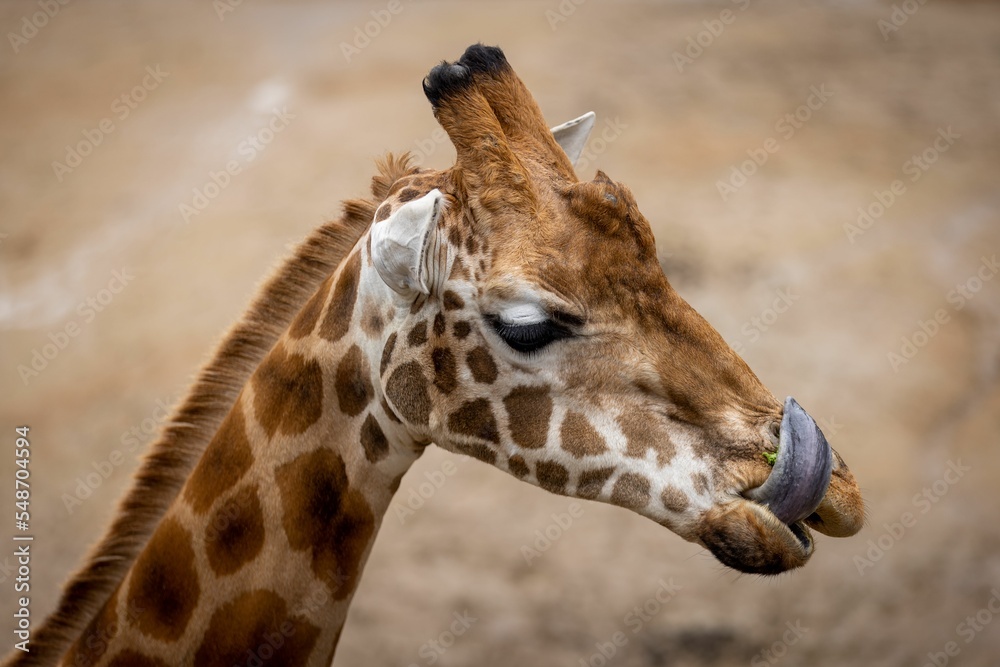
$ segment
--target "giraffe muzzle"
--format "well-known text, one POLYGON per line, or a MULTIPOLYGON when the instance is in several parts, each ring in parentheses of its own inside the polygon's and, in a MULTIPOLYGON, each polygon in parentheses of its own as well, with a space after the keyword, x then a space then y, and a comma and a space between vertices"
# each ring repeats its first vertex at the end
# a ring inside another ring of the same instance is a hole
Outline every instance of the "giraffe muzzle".
POLYGON ((785 402, 779 438, 779 450, 771 473, 762 485, 743 492, 743 498, 713 508, 704 515, 698 538, 722 563, 742 572, 761 574, 776 574, 805 565, 813 553, 814 545, 808 526, 832 535, 847 535, 857 531, 864 516, 857 489, 844 464, 838 469, 835 454, 816 423, 790 396, 785 402))
POLYGON ((787 525, 791 525, 812 515, 821 504, 829 486, 834 464, 833 452, 824 435, 810 415, 791 397, 786 397, 780 431, 779 448, 773 470, 764 484, 745 493, 746 497, 764 505, 780 520, 787 525))

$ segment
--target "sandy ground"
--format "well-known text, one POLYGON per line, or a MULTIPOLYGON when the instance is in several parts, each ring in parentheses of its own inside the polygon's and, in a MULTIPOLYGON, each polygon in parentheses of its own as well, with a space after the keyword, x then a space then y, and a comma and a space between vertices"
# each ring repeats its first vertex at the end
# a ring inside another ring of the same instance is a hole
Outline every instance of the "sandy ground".
MULTIPOLYGON (((14 426, 28 423, 32 437, 33 613, 38 620, 53 606, 62 581, 108 520, 167 404, 179 398, 196 368, 286 246, 337 211, 339 200, 366 191, 373 158, 388 150, 414 149, 431 167, 451 164, 452 148, 441 142, 418 83, 431 65, 478 40, 502 45, 553 124, 593 109, 600 119, 584 176, 599 167, 631 186, 657 234, 664 266, 676 288, 721 331, 779 397, 792 393, 818 418, 863 485, 871 514, 868 528, 849 541, 819 537, 817 553, 805 569, 773 579, 735 576, 695 546, 623 510, 587 503, 571 527, 529 566, 521 554, 570 502, 433 447, 406 477, 378 539, 347 623, 336 665, 431 665, 428 646, 465 610, 478 619, 436 662, 443 665, 603 665, 599 650, 620 630, 625 638, 609 665, 920 665, 950 647, 949 665, 1000 665, 1000 622, 986 605, 1000 605, 1000 526, 995 478, 1000 469, 1000 268, 1000 190, 1000 6, 932 1, 883 36, 878 21, 893 16, 891 4, 569 2, 230 3, 71 3, 33 32, 23 21, 41 9, 34 1, 0 5, 0 100, 0 384, 0 498, 11 504, 14 426), (241 171, 188 220, 178 211, 232 159, 241 171), (396 510, 450 459, 458 469, 405 521, 396 510), (22 377, 17 369, 53 339, 65 343, 37 376, 22 377), (769 159, 723 198, 718 185, 753 154, 769 159), (103 468, 107 475, 78 506, 63 503, 87 475, 103 468), (668 603, 634 615, 669 580, 682 587, 668 603), (271 121, 282 128, 258 151, 243 143, 271 121), (392 7, 391 20, 345 51, 370 20, 392 7), (79 164, 66 150, 83 142, 79 164), (859 206, 875 212, 859 225, 859 206)), ((11 643, 12 556, 0 555, 0 652, 11 643)), ((7 505, 0 534, 15 533, 7 505)))

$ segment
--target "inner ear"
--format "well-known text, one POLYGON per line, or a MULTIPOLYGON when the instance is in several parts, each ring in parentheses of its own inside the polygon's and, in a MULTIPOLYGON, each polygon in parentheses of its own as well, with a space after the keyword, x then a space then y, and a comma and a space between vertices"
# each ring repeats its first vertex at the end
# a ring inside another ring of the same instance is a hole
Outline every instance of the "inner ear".
POLYGON ((394 291, 410 299, 420 294, 430 295, 436 258, 432 253, 437 225, 444 208, 444 196, 437 188, 422 197, 403 204, 384 219, 373 223, 371 231, 371 250, 374 267, 384 282, 394 291))
POLYGON ((553 135, 559 145, 567 155, 575 168, 586 145, 587 140, 592 130, 596 116, 593 111, 550 129, 553 135))

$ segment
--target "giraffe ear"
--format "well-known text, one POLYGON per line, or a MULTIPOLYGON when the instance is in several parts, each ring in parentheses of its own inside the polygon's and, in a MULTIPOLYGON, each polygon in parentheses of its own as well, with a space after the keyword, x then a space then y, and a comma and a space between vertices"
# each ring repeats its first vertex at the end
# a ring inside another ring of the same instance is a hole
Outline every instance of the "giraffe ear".
POLYGON ((575 167, 583 151, 596 119, 595 113, 591 111, 577 118, 552 128, 551 132, 559 145, 564 151, 575 167))
POLYGON ((403 204, 384 220, 373 223, 371 231, 371 249, 373 264, 383 281, 396 292, 407 297, 412 297, 419 293, 430 295, 436 257, 432 250, 437 224, 444 207, 444 195, 435 188, 422 197, 403 204))

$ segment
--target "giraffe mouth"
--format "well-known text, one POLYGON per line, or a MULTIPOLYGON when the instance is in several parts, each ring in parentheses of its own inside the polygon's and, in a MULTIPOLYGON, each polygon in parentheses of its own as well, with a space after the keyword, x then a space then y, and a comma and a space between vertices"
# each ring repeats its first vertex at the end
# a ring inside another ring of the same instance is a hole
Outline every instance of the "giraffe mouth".
POLYGON ((787 525, 792 525, 812 515, 820 505, 829 487, 833 468, 833 452, 824 435, 810 415, 791 397, 786 397, 780 431, 779 450, 771 473, 763 485, 744 492, 746 497, 767 507, 774 516, 787 525))
POLYGON ((789 397, 785 401, 780 433, 779 449, 772 471, 762 485, 743 492, 743 497, 715 508, 706 513, 699 536, 701 542, 724 564, 742 572, 764 574, 776 574, 805 564, 815 550, 808 524, 824 532, 822 514, 830 515, 829 508, 822 509, 830 485, 835 462, 833 451, 816 423, 793 398, 789 397))

